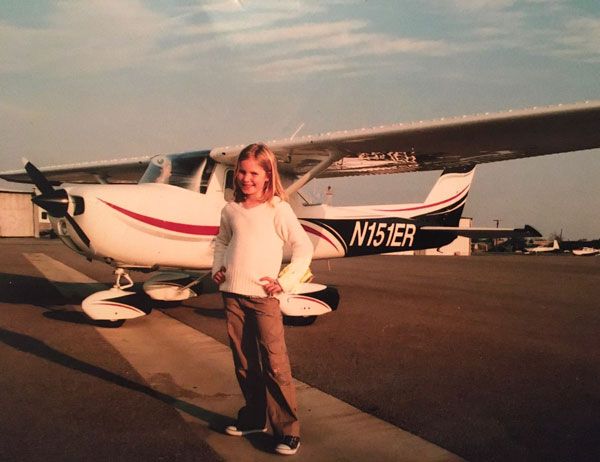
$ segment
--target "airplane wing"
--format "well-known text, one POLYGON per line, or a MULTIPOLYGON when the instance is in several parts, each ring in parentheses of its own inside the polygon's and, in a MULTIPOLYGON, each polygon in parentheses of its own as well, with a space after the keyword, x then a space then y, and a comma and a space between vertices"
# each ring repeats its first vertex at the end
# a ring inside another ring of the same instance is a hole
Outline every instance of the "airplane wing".
MULTIPOLYGON (((50 182, 54 186, 58 185, 64 182, 69 183, 97 183, 136 184, 143 174, 152 156, 146 156, 126 159, 120 159, 53 166, 44 167, 38 168, 50 182)), ((13 182, 24 183, 31 183, 31 180, 24 169, 11 171, 0 172, 0 178, 13 182)))
MULTIPOLYGON (((287 192, 298 189, 313 178, 437 170, 475 164, 589 149, 600 147, 600 101, 459 117, 331 133, 288 140, 272 141, 267 143, 278 157, 280 170, 304 177, 287 192)), ((218 161, 233 164, 242 146, 212 149, 211 156, 218 161)))
MULTIPOLYGON (((440 119, 323 134, 267 142, 278 157, 281 172, 302 177, 287 190, 289 194, 315 178, 438 170, 475 164, 589 149, 600 147, 600 100, 582 103, 440 119)), ((98 162, 39 169, 51 180, 67 182, 133 182, 140 177, 150 157, 118 161, 98 162)), ((211 149, 210 156, 216 161, 233 165, 243 145, 211 149)), ((0 177, 12 181, 29 182, 24 171, 0 172, 0 177)))

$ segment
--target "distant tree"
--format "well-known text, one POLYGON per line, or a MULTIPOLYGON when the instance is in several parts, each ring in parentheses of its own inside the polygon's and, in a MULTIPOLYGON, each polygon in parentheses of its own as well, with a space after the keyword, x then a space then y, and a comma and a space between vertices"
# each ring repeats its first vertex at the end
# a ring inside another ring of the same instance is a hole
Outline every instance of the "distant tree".
POLYGON ((550 242, 552 242, 556 239, 559 243, 563 241, 562 232, 561 230, 560 234, 555 232, 550 233, 549 238, 548 238, 550 242))

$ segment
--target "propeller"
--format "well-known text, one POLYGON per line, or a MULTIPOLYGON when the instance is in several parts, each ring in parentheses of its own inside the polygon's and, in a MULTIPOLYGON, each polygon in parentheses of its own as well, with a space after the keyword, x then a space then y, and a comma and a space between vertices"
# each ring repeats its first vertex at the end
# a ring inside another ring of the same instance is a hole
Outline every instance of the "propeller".
POLYGON ((23 157, 24 167, 29 177, 41 193, 41 194, 32 198, 32 202, 48 212, 53 217, 66 219, 84 244, 88 247, 90 246, 90 240, 82 229, 68 211, 70 200, 68 193, 65 189, 55 189, 41 171, 25 158, 23 157))

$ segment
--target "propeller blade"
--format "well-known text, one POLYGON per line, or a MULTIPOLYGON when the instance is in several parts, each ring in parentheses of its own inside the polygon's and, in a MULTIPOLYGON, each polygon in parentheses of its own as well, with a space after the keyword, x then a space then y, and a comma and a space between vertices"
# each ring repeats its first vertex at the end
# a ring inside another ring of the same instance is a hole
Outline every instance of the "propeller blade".
POLYGON ((68 193, 63 189, 55 190, 53 186, 38 168, 34 166, 31 162, 24 158, 24 168, 32 181, 42 194, 34 197, 32 200, 35 204, 48 212, 51 216, 59 218, 64 217, 70 224, 83 243, 88 247, 90 246, 90 240, 82 229, 68 212, 69 198, 68 193))
POLYGON ((48 194, 53 193, 54 189, 52 185, 37 167, 36 167, 30 162, 28 160, 24 167, 27 173, 32 181, 42 194, 48 194))
POLYGON ((33 197, 32 202, 48 212, 51 216, 59 218, 65 216, 68 212, 69 200, 68 193, 63 189, 58 189, 33 197))
POLYGON ((64 217, 71 225, 83 243, 88 247, 90 247, 90 241, 86 234, 85 233, 72 216, 68 214, 67 213, 64 217))

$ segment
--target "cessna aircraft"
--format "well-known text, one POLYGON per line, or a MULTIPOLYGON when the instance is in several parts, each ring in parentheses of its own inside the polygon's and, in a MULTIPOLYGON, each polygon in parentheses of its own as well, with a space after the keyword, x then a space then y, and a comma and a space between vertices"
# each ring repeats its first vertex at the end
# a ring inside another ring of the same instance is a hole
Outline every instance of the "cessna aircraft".
POLYGON ((552 246, 539 246, 525 249, 525 253, 528 254, 554 253, 560 251, 560 247, 558 242, 555 238, 552 246))
MULTIPOLYGON (((314 246, 314 259, 325 259, 442 247, 459 237, 540 236, 534 229, 462 228, 458 226, 474 174, 476 164, 588 149, 600 147, 600 101, 436 120, 286 139, 267 143, 277 156, 279 169, 292 205, 314 246), (301 188, 314 178, 403 173, 430 170, 444 171, 423 203, 343 207, 311 203, 302 195, 301 188)), ((232 197, 235 162, 243 145, 140 158, 57 166, 38 169, 26 161, 25 171, 1 172, 0 177, 10 181, 35 183, 41 194, 32 200, 49 213, 54 231, 66 245, 89 260, 100 260, 115 268, 116 282, 112 289, 95 293, 83 301, 82 309, 91 319, 119 321, 148 314, 151 309, 139 301, 141 294, 125 290, 133 286, 128 270, 157 271, 144 285, 145 293, 155 300, 182 300, 199 295, 202 277, 209 275, 215 238, 219 228, 220 210, 232 197)), ((337 307, 339 298, 336 289, 306 282, 295 293, 280 295, 282 313, 311 321, 337 307)))
POLYGON ((576 249, 572 250, 573 255, 580 256, 592 256, 599 255, 600 253, 600 249, 595 248, 591 247, 584 247, 580 249, 576 249))

